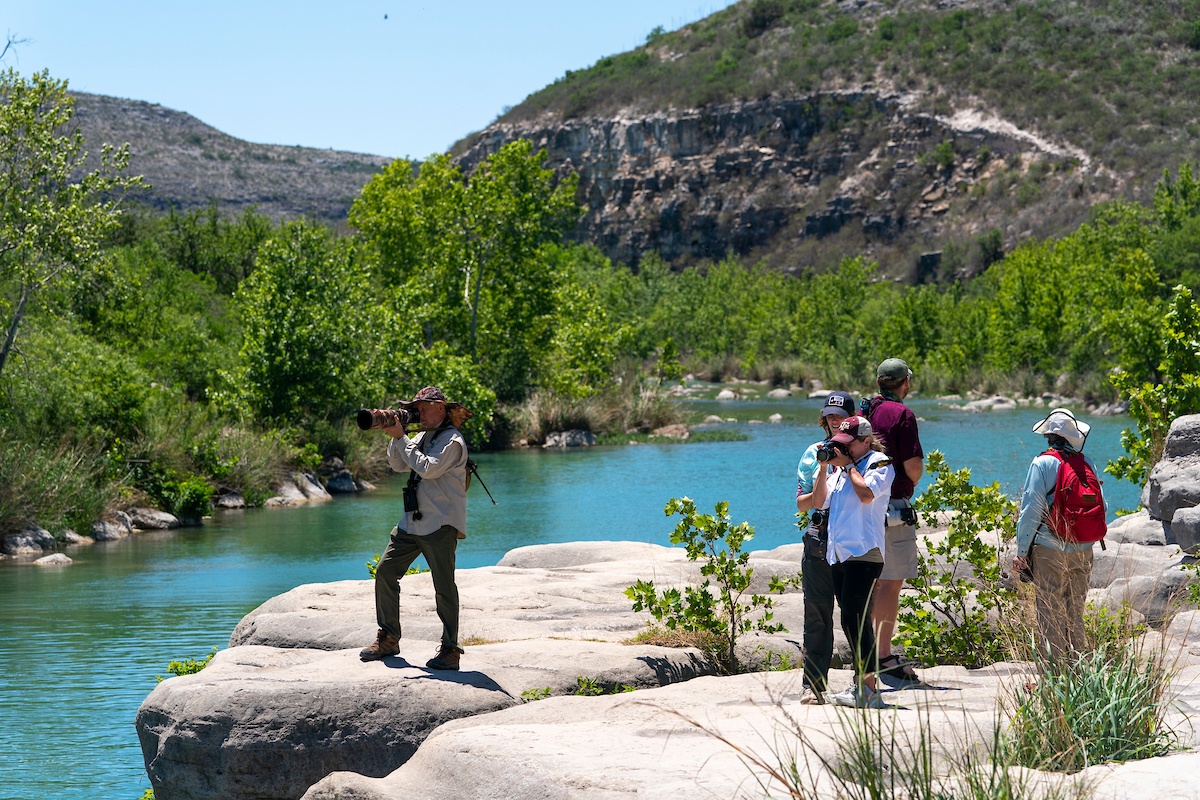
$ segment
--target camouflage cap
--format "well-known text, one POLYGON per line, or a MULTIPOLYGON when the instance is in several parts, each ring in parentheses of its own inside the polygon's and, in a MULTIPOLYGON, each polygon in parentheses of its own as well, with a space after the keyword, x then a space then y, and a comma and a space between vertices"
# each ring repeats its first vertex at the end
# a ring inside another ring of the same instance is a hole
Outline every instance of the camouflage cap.
POLYGON ((439 388, 432 386, 428 386, 421 389, 414 397, 412 402, 419 402, 423 401, 434 402, 446 402, 446 398, 444 394, 439 388))

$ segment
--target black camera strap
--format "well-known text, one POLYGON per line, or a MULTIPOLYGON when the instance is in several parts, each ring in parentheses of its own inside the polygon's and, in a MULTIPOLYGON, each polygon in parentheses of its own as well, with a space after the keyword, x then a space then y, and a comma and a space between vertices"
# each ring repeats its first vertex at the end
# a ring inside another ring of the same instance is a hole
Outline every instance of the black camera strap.
MULTIPOLYGON (((411 499, 411 511, 413 520, 421 520, 423 515, 419 508, 417 490, 418 486, 422 480, 422 476, 415 470, 411 468, 405 489, 406 500, 411 499)), ((427 456, 429 443, 444 430, 452 426, 448 424, 444 424, 435 429, 424 431, 418 444, 418 451, 427 456)), ((406 506, 410 504, 406 501, 406 506)))

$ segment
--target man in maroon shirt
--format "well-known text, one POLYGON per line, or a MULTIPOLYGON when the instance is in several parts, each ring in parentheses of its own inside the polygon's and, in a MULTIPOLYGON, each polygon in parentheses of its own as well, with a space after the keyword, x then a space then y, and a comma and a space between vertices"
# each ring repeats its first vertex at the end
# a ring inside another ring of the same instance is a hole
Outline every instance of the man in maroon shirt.
POLYGON ((910 390, 913 373, 906 363, 898 358, 888 358, 877 369, 878 394, 865 405, 864 413, 893 463, 895 472, 887 523, 884 569, 875 587, 872 614, 877 635, 880 675, 886 683, 895 686, 919 685, 920 680, 915 671, 891 652, 900 594, 904 581, 917 577, 917 556, 915 518, 910 502, 916 484, 923 475, 923 451, 919 438, 916 416, 902 402, 910 390))

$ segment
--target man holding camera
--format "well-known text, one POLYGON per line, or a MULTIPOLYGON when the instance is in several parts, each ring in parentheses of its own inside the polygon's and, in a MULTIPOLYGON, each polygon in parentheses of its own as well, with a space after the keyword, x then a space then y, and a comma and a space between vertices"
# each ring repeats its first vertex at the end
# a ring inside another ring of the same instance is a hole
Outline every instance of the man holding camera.
POLYGON ((391 531, 389 544, 377 567, 375 579, 376 614, 379 628, 375 642, 360 652, 362 661, 377 660, 398 654, 401 631, 399 616, 399 582, 417 556, 424 556, 432 575, 437 613, 444 627, 439 653, 426 663, 430 669, 459 670, 462 650, 458 645, 459 596, 455 578, 455 558, 458 538, 465 538, 468 451, 458 427, 471 414, 458 403, 448 404, 441 390, 432 386, 421 389, 411 402, 402 404, 398 422, 382 429, 392 438, 386 455, 394 471, 410 474, 404 493, 404 519, 391 531), (410 439, 404 428, 418 417, 420 432, 410 439))

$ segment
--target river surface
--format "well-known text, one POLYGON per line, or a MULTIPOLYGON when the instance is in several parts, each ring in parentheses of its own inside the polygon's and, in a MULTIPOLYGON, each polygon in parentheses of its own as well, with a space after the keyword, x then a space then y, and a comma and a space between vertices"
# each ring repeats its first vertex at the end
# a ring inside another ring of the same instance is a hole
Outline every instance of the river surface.
MULTIPOLYGON (((73 565, 39 568, 26 561, 0 561, 0 800, 139 800, 149 787, 134 727, 135 712, 171 660, 203 659, 215 645, 224 648, 237 621, 261 603, 300 584, 367 578, 366 560, 382 550, 400 504, 400 480, 388 480, 373 492, 302 507, 224 512, 195 529, 134 535, 123 541, 69 549, 73 565)), ((631 540, 665 544, 676 520, 663 516, 669 498, 689 495, 705 513, 719 500, 728 500, 733 523, 748 520, 757 531, 751 549, 769 549, 794 540, 795 465, 805 446, 818 437, 819 401, 693 402, 695 410, 743 420, 729 425, 750 435, 748 441, 603 447, 555 452, 534 450, 479 454, 480 472, 499 504, 493 506, 480 487, 469 492, 469 537, 458 546, 459 568, 493 565, 507 550, 524 545, 581 540, 631 540), (785 416, 783 424, 749 424, 777 412, 785 416)), ((998 482, 1009 495, 1018 495, 1028 463, 1045 445, 1029 428, 1046 413, 1037 409, 971 414, 939 408, 934 402, 915 400, 925 451, 942 450, 953 468, 970 467, 975 484, 998 482)), ((1121 454, 1119 435, 1129 418, 1088 418, 1094 427, 1086 450, 1099 466, 1121 454)), ((1137 507, 1138 489, 1110 478, 1104 489, 1111 509, 1137 507)))

